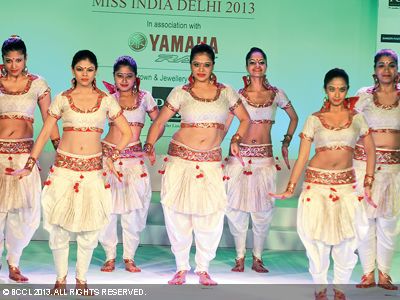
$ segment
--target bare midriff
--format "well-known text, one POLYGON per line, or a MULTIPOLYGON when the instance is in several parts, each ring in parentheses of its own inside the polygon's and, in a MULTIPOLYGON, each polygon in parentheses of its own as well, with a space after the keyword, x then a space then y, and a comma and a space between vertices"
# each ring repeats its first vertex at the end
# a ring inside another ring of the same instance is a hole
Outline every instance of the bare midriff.
MULTIPOLYGON (((105 141, 115 145, 120 141, 122 137, 122 133, 121 132, 118 128, 117 126, 110 126, 109 130, 105 138, 104 139, 105 141)), ((136 142, 140 140, 140 135, 142 128, 138 126, 130 126, 131 131, 133 136, 129 142, 130 143, 136 142)))
POLYGON ((173 139, 191 148, 198 150, 209 150, 220 146, 221 143, 224 136, 224 131, 217 128, 181 128, 173 135, 173 139))
POLYGON ((245 135, 242 139, 241 143, 247 144, 251 144, 255 145, 260 144, 271 144, 271 132, 272 124, 271 124, 265 123, 267 124, 250 124, 249 128, 245 135))
POLYGON ((310 161, 308 166, 321 169, 331 170, 335 170, 346 169, 352 167, 353 163, 353 151, 343 150, 326 150, 315 154, 310 161))
MULTIPOLYGON (((393 150, 399 150, 400 148, 400 131, 394 132, 375 132, 372 130, 371 132, 375 145, 376 148, 381 148, 393 150)), ((364 145, 363 140, 364 139, 360 139, 357 143, 357 144, 364 145)))
POLYGON ((15 139, 32 138, 33 136, 33 126, 32 122, 26 120, 10 119, 0 119, 0 139, 15 139))
POLYGON ((102 149, 100 141, 101 133, 97 132, 86 132, 72 131, 68 131, 63 133, 59 148, 61 150, 71 153, 79 155, 89 155, 96 154, 102 151, 102 149))

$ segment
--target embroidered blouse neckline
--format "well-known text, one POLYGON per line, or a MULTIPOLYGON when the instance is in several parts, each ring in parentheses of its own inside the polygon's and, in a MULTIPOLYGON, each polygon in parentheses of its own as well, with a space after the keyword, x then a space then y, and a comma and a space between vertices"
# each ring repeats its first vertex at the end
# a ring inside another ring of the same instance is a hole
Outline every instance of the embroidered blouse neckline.
POLYGON ((97 111, 100 107, 102 98, 103 98, 107 95, 105 93, 100 90, 96 88, 95 87, 95 91, 99 94, 98 97, 97 102, 93 107, 86 110, 81 109, 74 104, 71 94, 74 89, 75 88, 72 88, 62 93, 63 96, 67 97, 70 107, 73 111, 80 113, 93 113, 97 111))
POLYGON ((276 90, 274 87, 270 86, 266 89, 272 91, 272 97, 263 103, 256 103, 251 101, 247 92, 247 87, 244 88, 239 91, 241 95, 245 98, 247 103, 251 106, 257 108, 263 108, 271 106, 276 96, 276 90))
POLYGON ((15 92, 9 91, 5 88, 3 84, 0 79, 0 91, 4 94, 13 95, 19 95, 26 94, 30 89, 31 85, 33 81, 34 80, 38 78, 37 76, 32 74, 29 74, 27 75, 28 79, 27 83, 22 91, 17 91, 15 92))
POLYGON ((373 96, 373 101, 376 107, 386 110, 391 110, 396 108, 399 106, 400 96, 400 90, 397 90, 397 96, 395 102, 392 104, 387 105, 383 104, 380 103, 377 95, 376 90, 373 89, 371 92, 373 96))
POLYGON ((122 110, 128 111, 132 111, 138 109, 136 108, 140 107, 142 101, 145 93, 143 91, 139 91, 139 93, 137 93, 137 100, 135 104, 131 106, 125 106, 120 104, 119 99, 119 95, 117 92, 116 97, 117 98, 119 105, 120 105, 122 110))
POLYGON ((193 85, 191 84, 187 84, 183 86, 183 89, 189 93, 193 98, 194 99, 201 102, 213 102, 219 99, 221 91, 225 86, 223 84, 217 83, 216 86, 217 86, 217 90, 215 95, 213 98, 209 99, 199 97, 192 91, 193 85))
POLYGON ((350 112, 349 119, 345 124, 338 126, 334 126, 327 123, 324 117, 321 112, 314 114, 320 121, 323 126, 324 127, 329 130, 337 131, 349 128, 351 126, 353 119, 353 118, 356 113, 353 111, 354 112, 350 112))

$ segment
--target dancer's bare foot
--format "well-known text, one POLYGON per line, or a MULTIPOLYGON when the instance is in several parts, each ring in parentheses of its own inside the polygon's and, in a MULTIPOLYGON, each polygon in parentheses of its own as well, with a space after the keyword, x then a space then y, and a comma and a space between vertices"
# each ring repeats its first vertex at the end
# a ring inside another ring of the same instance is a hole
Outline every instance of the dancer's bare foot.
POLYGON ((133 273, 137 272, 141 272, 141 270, 140 268, 136 266, 135 261, 132 259, 124 259, 125 266, 125 270, 127 270, 129 272, 133 272, 133 273))
POLYGON ((115 270, 115 259, 110 259, 105 262, 101 268, 101 271, 104 272, 111 272, 115 270))
POLYGON ((392 283, 392 279, 391 278, 388 274, 384 273, 379 270, 379 277, 378 286, 384 289, 389 290, 398 290, 398 287, 392 283))
POLYGON ((66 294, 66 285, 67 281, 66 280, 66 276, 56 281, 53 289, 50 290, 50 294, 54 296, 65 296, 66 294))
POLYGON ((26 276, 22 275, 20 270, 19 267, 15 266, 13 266, 9 264, 8 266, 9 268, 9 278, 12 280, 16 281, 17 283, 21 283, 28 282, 29 280, 26 276))
POLYGON ((235 259, 235 265, 231 270, 231 271, 236 272, 244 272, 244 267, 245 257, 243 257, 241 258, 235 259))
POLYGON ((76 295, 83 296, 95 296, 94 292, 88 288, 87 281, 80 280, 76 278, 76 282, 75 289, 76 295))
POLYGON ((260 259, 256 257, 253 255, 253 259, 252 270, 253 270, 259 273, 267 273, 270 271, 264 267, 262 259, 260 259))
POLYGON ((327 294, 327 290, 326 288, 318 292, 316 292, 314 293, 315 297, 315 300, 328 300, 327 294))
POLYGON ((201 285, 208 286, 216 286, 218 283, 216 281, 212 280, 210 276, 207 272, 203 271, 204 272, 196 272, 196 273, 199 277, 199 282, 201 285))
POLYGON ((368 288, 375 287, 376 285, 374 271, 371 272, 366 274, 365 274, 362 276, 361 281, 360 283, 356 285, 356 288, 368 288))
POLYGON ((170 280, 168 282, 169 285, 182 285, 186 282, 186 278, 187 270, 181 270, 174 274, 173 278, 170 280))

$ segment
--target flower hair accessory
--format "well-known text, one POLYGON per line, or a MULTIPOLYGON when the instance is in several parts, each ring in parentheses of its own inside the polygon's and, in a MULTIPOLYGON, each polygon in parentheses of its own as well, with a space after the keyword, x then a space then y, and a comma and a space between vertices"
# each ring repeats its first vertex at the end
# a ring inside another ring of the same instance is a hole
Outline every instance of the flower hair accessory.
POLYGON ((105 81, 102 81, 105 87, 109 92, 111 94, 112 94, 116 93, 117 89, 116 91, 116 86, 113 84, 109 83, 105 81))

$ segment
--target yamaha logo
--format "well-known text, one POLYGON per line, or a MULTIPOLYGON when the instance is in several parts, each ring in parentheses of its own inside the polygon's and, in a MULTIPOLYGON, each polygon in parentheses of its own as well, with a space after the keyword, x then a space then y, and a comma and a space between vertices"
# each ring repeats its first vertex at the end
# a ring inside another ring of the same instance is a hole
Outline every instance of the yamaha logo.
POLYGON ((142 33, 138 32, 131 34, 128 41, 128 44, 131 49, 136 52, 139 52, 145 49, 148 43, 147 37, 142 33))

